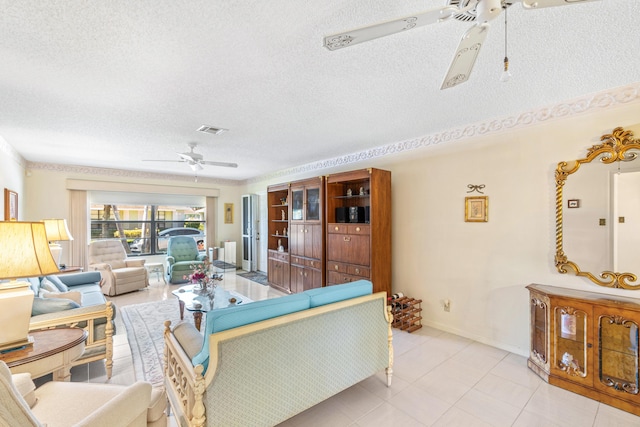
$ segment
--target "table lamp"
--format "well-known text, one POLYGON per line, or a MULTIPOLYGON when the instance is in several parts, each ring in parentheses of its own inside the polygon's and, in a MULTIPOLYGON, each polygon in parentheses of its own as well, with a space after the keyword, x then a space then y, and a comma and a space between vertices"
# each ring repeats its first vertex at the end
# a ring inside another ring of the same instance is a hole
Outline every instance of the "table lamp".
POLYGON ((40 222, 29 222, 1 221, 0 226, 0 280, 9 279, 5 282, 0 282, 0 351, 6 351, 22 347, 31 343, 28 333, 34 295, 27 281, 17 281, 16 279, 42 276, 59 272, 58 268, 49 249, 44 223, 40 222))
POLYGON ((73 238, 70 233, 65 219, 43 219, 45 226, 47 238, 49 242, 49 247, 54 260, 59 267, 60 265, 60 260, 62 252, 62 246, 56 242, 63 241, 71 241, 73 238))

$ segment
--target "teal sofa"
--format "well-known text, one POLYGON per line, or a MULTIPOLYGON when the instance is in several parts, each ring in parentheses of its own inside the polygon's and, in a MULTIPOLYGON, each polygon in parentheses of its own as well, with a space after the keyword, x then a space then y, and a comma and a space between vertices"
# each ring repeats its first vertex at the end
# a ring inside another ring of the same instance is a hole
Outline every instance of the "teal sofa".
POLYGON ((60 327, 77 327, 85 329, 88 333, 84 352, 79 358, 72 362, 72 366, 104 359, 107 377, 111 379, 113 360, 113 344, 112 337, 115 333, 115 308, 111 302, 107 301, 101 290, 101 274, 97 271, 55 275, 27 279, 35 295, 29 327, 30 331, 60 327), (46 293, 51 294, 59 293, 54 297, 43 297, 46 293), (79 303, 70 298, 75 298, 79 303))
POLYGON ((391 382, 393 354, 391 324, 392 319, 384 292, 373 294, 371 282, 363 280, 346 284, 326 287, 286 296, 208 312, 203 335, 188 323, 180 323, 173 328, 170 321, 165 322, 165 387, 178 424, 182 426, 273 426, 385 369, 389 386, 391 382))

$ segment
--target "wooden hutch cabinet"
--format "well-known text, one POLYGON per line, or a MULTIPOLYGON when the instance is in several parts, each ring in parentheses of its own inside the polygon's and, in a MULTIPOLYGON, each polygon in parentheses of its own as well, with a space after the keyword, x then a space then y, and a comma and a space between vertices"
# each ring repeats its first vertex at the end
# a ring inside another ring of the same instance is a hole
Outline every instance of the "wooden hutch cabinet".
POLYGON ((291 199, 290 243, 291 279, 291 292, 300 292, 309 289, 322 287, 324 282, 324 223, 323 219, 324 197, 324 177, 320 177, 291 183, 290 189, 291 199))
POLYGON ((531 346, 528 366, 547 382, 640 416, 640 378, 638 340, 638 327, 640 323, 640 300, 542 285, 527 285, 530 292, 531 326, 531 346))
POLYGON ((385 291, 391 295, 391 172, 379 169, 363 169, 322 177, 313 178, 268 187, 268 219, 269 225, 268 260, 268 279, 271 285, 285 292, 294 293, 324 286, 349 282, 360 279, 367 279, 373 282, 374 292, 385 291))
POLYGON ((378 169, 363 169, 327 176, 326 181, 326 206, 327 228, 326 246, 327 260, 327 286, 362 279, 372 280, 374 292, 385 291, 391 296, 391 172, 378 169))
POLYGON ((286 292, 290 292, 289 242, 289 184, 281 184, 268 187, 267 204, 268 202, 268 279, 271 285, 286 292))

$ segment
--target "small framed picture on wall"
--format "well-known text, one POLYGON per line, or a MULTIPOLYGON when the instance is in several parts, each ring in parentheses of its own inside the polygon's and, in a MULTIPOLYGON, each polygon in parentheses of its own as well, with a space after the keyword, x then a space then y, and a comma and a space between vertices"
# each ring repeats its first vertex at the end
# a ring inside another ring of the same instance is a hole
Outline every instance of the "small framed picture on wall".
POLYGON ((18 221, 18 193, 6 188, 4 190, 4 221, 18 221))
POLYGON ((567 201, 568 208, 579 208, 580 206, 580 200, 578 199, 571 199, 567 201))
POLYGON ((233 224, 234 208, 233 203, 225 203, 224 206, 224 223, 227 224, 233 224))
POLYGON ((478 196, 474 197, 465 197, 465 222, 488 222, 488 196, 478 196))

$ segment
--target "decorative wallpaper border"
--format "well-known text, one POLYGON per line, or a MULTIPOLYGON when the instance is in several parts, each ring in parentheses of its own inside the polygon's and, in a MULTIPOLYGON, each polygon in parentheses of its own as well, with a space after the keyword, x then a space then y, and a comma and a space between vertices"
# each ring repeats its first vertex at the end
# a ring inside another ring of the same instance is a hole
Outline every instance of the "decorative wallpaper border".
POLYGON ((551 106, 525 112, 518 115, 495 119, 487 122, 482 122, 413 139, 397 142, 367 150, 303 165, 296 167, 249 179, 245 182, 253 183, 289 175, 296 174, 344 165, 412 150, 423 149, 434 145, 521 128, 544 122, 561 119, 640 100, 640 81, 629 85, 615 88, 563 102, 551 106))
MULTIPOLYGON (((233 186, 259 182, 285 176, 330 168, 334 167, 413 150, 424 149, 434 145, 526 127, 539 123, 561 119, 640 100, 640 82, 584 96, 550 106, 525 112, 515 116, 510 116, 473 124, 409 140, 401 141, 346 155, 323 160, 243 180, 234 180, 204 177, 198 177, 198 182, 233 186)), ((103 175, 115 177, 147 179, 157 179, 190 182, 194 180, 194 176, 184 175, 173 175, 127 170, 81 166, 28 162, 0 136, 0 150, 6 153, 27 169, 39 169, 57 172, 76 173, 90 175, 103 175)))
MULTIPOLYGON (((129 170, 125 170, 109 168, 101 168, 85 166, 67 165, 49 163, 27 162, 26 169, 43 170, 54 172, 73 173, 85 175, 95 175, 128 178, 149 179, 194 182, 195 177, 191 175, 185 175, 167 174, 129 170)), ((243 181, 197 176, 197 183, 208 183, 233 186, 242 184, 243 181)))

